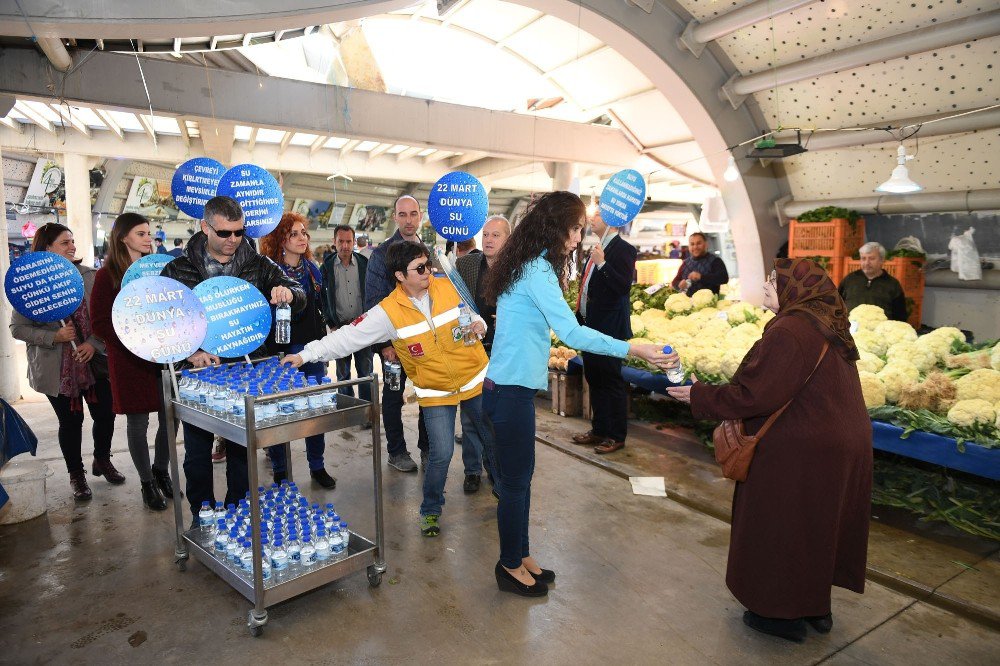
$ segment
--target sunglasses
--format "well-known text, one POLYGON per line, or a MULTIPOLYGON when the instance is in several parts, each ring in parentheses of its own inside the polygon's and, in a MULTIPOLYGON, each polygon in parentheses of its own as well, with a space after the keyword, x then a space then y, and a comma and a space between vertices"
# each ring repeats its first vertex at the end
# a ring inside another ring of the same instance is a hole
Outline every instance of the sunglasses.
POLYGON ((220 238, 225 239, 229 238, 234 235, 238 238, 242 237, 245 233, 245 229, 234 230, 223 230, 221 231, 216 229, 211 225, 206 222, 206 226, 212 229, 213 232, 220 238))
POLYGON ((411 269, 406 270, 412 270, 416 272, 420 275, 422 275, 430 269, 430 262, 424 262, 411 269))

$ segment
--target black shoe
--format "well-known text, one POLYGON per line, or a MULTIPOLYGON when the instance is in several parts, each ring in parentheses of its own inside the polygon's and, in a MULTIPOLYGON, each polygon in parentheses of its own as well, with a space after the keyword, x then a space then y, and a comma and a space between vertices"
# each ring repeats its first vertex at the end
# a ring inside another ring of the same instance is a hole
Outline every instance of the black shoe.
POLYGON ((547 595, 548 590, 548 586, 544 583, 537 580, 533 585, 526 585, 517 579, 505 569, 499 561, 498 561, 495 567, 495 575, 499 590, 513 593, 520 596, 531 597, 538 597, 547 595))
POLYGON ((87 482, 85 475, 85 470, 80 470, 70 474, 71 487, 75 500, 84 501, 92 500, 92 492, 87 482))
POLYGON ((336 479, 329 474, 324 468, 316 470, 311 470, 310 475, 314 481, 315 481, 324 488, 329 489, 334 489, 336 486, 336 479))
POLYGON ((539 574, 535 574, 529 570, 529 574, 530 572, 537 582, 548 584, 553 584, 555 581, 555 575, 554 571, 545 569, 541 569, 539 574))
POLYGON ((801 618, 816 631, 821 634, 828 634, 832 629, 833 623, 832 612, 822 616, 810 616, 801 618))
POLYGON ((162 511, 167 508, 167 504, 155 481, 141 481, 141 492, 143 503, 152 510, 157 511, 162 511))
POLYGON ((463 485, 463 489, 465 493, 470 494, 478 492, 481 486, 481 476, 477 474, 466 474, 463 485))
POLYGON ((280 485, 284 481, 287 479, 287 471, 282 471, 280 472, 273 472, 273 482, 280 485))
POLYGON ((151 469, 153 481, 163 496, 168 499, 173 499, 174 495, 171 480, 168 472, 164 470, 159 470, 154 467, 151 469))
POLYGON ((111 462, 109 457, 101 459, 95 458, 92 467, 92 474, 97 477, 104 476, 108 482, 114 485, 120 485, 125 483, 126 479, 114 466, 111 462))
POLYGON ((792 642, 801 643, 805 640, 807 633, 806 624, 803 619, 790 620, 784 619, 767 618, 747 610, 743 616, 743 622, 749 627, 759 632, 775 636, 792 642))
POLYGON ((500 496, 498 491, 496 487, 494 486, 491 490, 491 492, 494 498, 499 502, 500 500, 500 496))

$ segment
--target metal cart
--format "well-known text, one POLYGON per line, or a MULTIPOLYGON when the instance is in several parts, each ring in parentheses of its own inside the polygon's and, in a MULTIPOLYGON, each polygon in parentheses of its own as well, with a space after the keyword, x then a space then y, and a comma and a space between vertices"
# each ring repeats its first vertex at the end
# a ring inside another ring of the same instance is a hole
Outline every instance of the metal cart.
MULTIPOLYGON (((258 501, 250 501, 253 560, 252 576, 242 575, 215 556, 211 536, 198 529, 189 530, 183 520, 184 503, 178 491, 174 505, 176 532, 175 561, 180 571, 185 571, 189 553, 224 580, 253 604, 248 616, 247 626, 251 636, 260 636, 268 619, 266 608, 366 568, 370 586, 378 586, 385 571, 380 430, 379 376, 373 376, 285 392, 282 396, 300 396, 342 387, 371 383, 371 403, 346 395, 338 395, 336 411, 284 423, 255 425, 255 402, 253 396, 245 395, 245 425, 241 425, 184 404, 173 397, 173 383, 170 370, 166 368, 162 374, 164 405, 168 424, 175 418, 247 447, 249 486, 254 497, 258 487, 257 451, 262 448, 367 422, 371 422, 374 484, 375 543, 351 531, 344 557, 316 563, 307 570, 298 569, 273 572, 269 580, 264 581, 262 570, 261 512, 258 501)), ((181 489, 174 428, 168 428, 171 474, 175 489, 181 489)), ((292 456, 286 443, 287 478, 293 480, 292 456)))

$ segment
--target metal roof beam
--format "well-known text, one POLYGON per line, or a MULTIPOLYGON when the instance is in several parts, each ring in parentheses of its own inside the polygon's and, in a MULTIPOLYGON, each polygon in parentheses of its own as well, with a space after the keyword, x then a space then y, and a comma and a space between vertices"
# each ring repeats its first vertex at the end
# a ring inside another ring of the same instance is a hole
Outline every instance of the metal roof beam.
POLYGON ((19 113, 27 118, 33 123, 51 134, 55 134, 55 129, 54 124, 38 113, 23 102, 19 101, 15 103, 14 107, 19 113))
POLYGON ((100 108, 94 108, 94 111, 105 125, 120 139, 124 141, 124 133, 121 127, 108 111, 100 108))
POLYGON ((68 125, 89 138, 92 134, 90 128, 78 118, 73 116, 72 111, 66 104, 66 106, 55 104, 51 104, 51 106, 60 117, 65 125, 68 125))
POLYGON ((20 122, 15 119, 6 117, 2 117, 0 120, 0 124, 4 125, 18 134, 23 134, 23 127, 20 122))
POLYGON ((739 107, 747 95, 780 86, 840 71, 956 45, 1000 34, 1000 10, 994 10, 943 23, 934 24, 905 33, 881 39, 765 70, 745 76, 735 75, 723 86, 720 94, 735 108, 739 107))
POLYGON ((678 45, 691 51, 696 57, 700 56, 707 43, 718 39, 740 29, 791 11, 799 7, 816 2, 816 0, 758 0, 704 22, 692 20, 678 39, 678 45))

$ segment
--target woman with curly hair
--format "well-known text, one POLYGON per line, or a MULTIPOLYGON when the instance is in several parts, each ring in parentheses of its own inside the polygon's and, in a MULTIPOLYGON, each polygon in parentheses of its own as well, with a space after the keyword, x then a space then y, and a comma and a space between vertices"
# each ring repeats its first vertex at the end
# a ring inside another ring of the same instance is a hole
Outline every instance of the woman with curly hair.
MULTIPOLYGON (((299 282, 306 294, 307 302, 303 310, 292 318, 290 343, 280 345, 274 342, 273 328, 266 343, 270 352, 292 354, 302 351, 306 343, 325 337, 326 331, 321 308, 320 294, 323 284, 319 268, 312 259, 307 218, 298 213, 289 212, 283 215, 277 227, 269 234, 261 239, 260 252, 272 260, 291 278, 299 282)), ((306 438, 306 454, 311 476, 322 487, 330 489, 335 487, 336 481, 324 468, 325 435, 317 434, 306 438)), ((286 478, 287 471, 284 443, 268 448, 275 482, 279 482, 286 478)), ((302 365, 301 370, 307 375, 319 380, 327 375, 327 365, 323 361, 302 365)))
POLYGON ((540 567, 530 553, 528 536, 531 480, 534 469, 535 422, 534 395, 547 386, 550 329, 571 348, 619 358, 632 355, 664 369, 677 366, 677 354, 665 355, 657 345, 636 345, 614 339, 579 324, 563 297, 570 256, 579 244, 586 217, 585 204, 573 193, 561 191, 544 194, 535 201, 499 252, 486 280, 485 297, 497 305, 496 328, 493 349, 483 393, 483 407, 494 428, 499 501, 497 517, 501 553, 494 570, 499 589, 523 596, 544 596, 556 574, 540 567))

